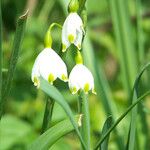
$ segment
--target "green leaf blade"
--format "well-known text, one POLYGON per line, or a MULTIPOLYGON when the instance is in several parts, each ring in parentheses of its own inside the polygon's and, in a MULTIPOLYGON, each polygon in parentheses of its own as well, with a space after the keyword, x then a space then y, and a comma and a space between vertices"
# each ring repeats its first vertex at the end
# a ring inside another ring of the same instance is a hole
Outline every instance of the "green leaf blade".
MULTIPOLYGON (((108 130, 112 125, 112 116, 109 116, 106 120, 103 127, 102 132, 102 136, 101 134, 102 138, 108 130)), ((100 146, 100 150, 107 150, 108 148, 109 136, 109 134, 105 140, 104 140, 100 146)))
MULTIPOLYGON (((36 149, 43 150, 48 149, 58 140, 63 136, 67 135, 69 133, 74 130, 74 126, 73 128, 72 124, 69 119, 64 119, 66 120, 61 121, 52 127, 50 128, 44 133, 35 140, 28 148, 28 150, 38 150, 36 149)), ((78 116, 74 117, 75 120, 78 125, 79 125, 78 122, 80 118, 80 116, 78 116)))
POLYGON ((9 67, 7 76, 6 80, 5 85, 3 88, 4 90, 2 96, 2 100, 0 102, 0 119, 1 119, 3 112, 4 105, 7 97, 10 91, 11 85, 11 83, 13 79, 13 77, 17 63, 19 55, 19 50, 20 52, 22 42, 23 40, 25 27, 28 13, 28 10, 24 15, 20 16, 17 22, 17 26, 15 35, 12 49, 12 53, 11 54, 9 67))
POLYGON ((63 96, 61 94, 55 87, 51 85, 46 81, 44 79, 40 78, 40 87, 45 93, 59 104, 60 104, 62 108, 63 108, 70 120, 73 125, 78 136, 84 148, 86 149, 86 146, 80 133, 77 125, 74 119, 73 114, 71 110, 71 109, 68 104, 65 100, 63 96))

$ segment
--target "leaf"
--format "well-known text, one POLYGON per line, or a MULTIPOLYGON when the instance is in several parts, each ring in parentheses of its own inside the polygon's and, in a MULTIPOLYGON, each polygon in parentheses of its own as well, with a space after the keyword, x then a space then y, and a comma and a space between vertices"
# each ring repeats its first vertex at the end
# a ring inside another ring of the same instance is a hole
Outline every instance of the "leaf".
POLYGON ((1 119, 3 111, 4 105, 6 98, 8 95, 10 91, 11 85, 11 81, 12 83, 14 73, 17 63, 19 55, 19 53, 21 46, 24 35, 24 31, 26 23, 28 12, 28 10, 24 15, 20 16, 17 22, 17 26, 15 35, 13 45, 10 61, 10 63, 7 76, 5 84, 6 85, 2 88, 4 89, 1 101, 0 102, 0 119, 1 119))
POLYGON ((129 98, 130 96, 132 87, 134 83, 134 80, 136 76, 137 70, 137 59, 135 53, 135 48, 134 41, 132 37, 132 30, 130 21, 130 17, 128 7, 128 0, 124 1, 125 0, 107 0, 109 1, 110 11, 112 18, 113 26, 118 48, 118 54, 121 68, 122 78, 123 85, 129 98))
MULTIPOLYGON (((103 127, 102 132, 102 136, 101 134, 102 138, 108 130, 112 125, 112 116, 109 116, 106 120, 103 127)), ((105 140, 104 140, 100 146, 100 150, 107 150, 108 148, 109 136, 109 134, 105 140)))
MULTIPOLYGON (((112 126, 107 132, 97 143, 95 148, 94 149, 94 150, 98 149, 98 148, 100 145, 107 137, 114 129, 121 121, 137 104, 144 98, 148 95, 150 94, 150 89, 149 91, 143 94, 143 95, 136 99, 136 100, 132 105, 128 107, 126 111, 120 116, 112 126)), ((134 84, 134 88, 133 88, 134 90, 134 94, 137 89, 135 88, 137 88, 142 75, 146 69, 148 69, 149 66, 150 68, 150 63, 146 64, 138 75, 136 79, 134 84)), ((135 98, 135 95, 132 96, 135 98)), ((132 141, 132 138, 131 139, 132 141)))
MULTIPOLYGON (((61 121, 49 129, 35 140, 28 148, 28 150, 44 150, 48 149, 59 139, 63 136, 69 133, 74 130, 74 126, 73 128, 72 124, 69 119, 68 119, 61 121)), ((74 117, 75 120, 79 127, 78 121, 80 120, 80 116, 78 116, 74 117)))
MULTIPOLYGON (((136 124, 137 115, 138 111, 137 113, 137 107, 136 107, 132 110, 131 119, 129 131, 128 141, 127 146, 129 150, 133 150, 134 149, 135 139, 136 126, 137 122, 136 124)), ((146 64, 148 65, 145 65, 137 77, 134 85, 134 90, 133 94, 132 103, 134 103, 138 97, 139 95, 138 88, 141 77, 143 75, 144 71, 150 67, 150 63, 146 64)))
MULTIPOLYGON (((0 103, 1 105, 2 97, 2 81, 3 83, 2 78, 2 59, 3 61, 2 54, 2 15, 1 4, 1 0, 0 1, 0 103)), ((0 111, 1 113, 1 109, 2 109, 0 106, 0 111)), ((0 118, 1 120, 1 116, 0 118)))
POLYGON ((50 97, 58 103, 59 103, 64 110, 68 116, 72 124, 73 125, 78 136, 85 149, 86 149, 86 146, 81 135, 79 131, 78 126, 75 120, 71 109, 66 101, 62 95, 55 87, 51 85, 46 81, 44 79, 40 78, 40 88, 50 97))

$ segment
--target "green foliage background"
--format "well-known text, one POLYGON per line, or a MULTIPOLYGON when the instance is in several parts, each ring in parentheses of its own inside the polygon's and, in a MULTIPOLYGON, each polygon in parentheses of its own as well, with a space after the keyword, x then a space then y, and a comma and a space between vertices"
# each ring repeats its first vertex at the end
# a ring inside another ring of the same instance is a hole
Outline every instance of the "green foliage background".
MULTIPOLYGON (((10 95, 9 95, 5 109, 5 114, 2 119, 0 126, 0 150, 23 150, 37 138, 40 133, 44 112, 46 97, 42 91, 36 89, 31 81, 31 72, 34 61, 36 57, 44 47, 43 43, 44 35, 50 24, 54 22, 63 24, 67 14, 67 7, 69 0, 2 0, 3 26, 3 64, 4 62, 3 68, 8 68, 12 44, 16 26, 16 20, 25 9, 29 8, 29 15, 27 23, 26 30, 19 59, 12 86, 10 95)), ((86 39, 84 40, 83 53, 85 58, 85 62, 90 68, 93 73, 95 69, 92 63, 88 59, 94 54, 94 59, 96 60, 98 70, 103 73, 99 74, 102 79, 107 79, 108 83, 107 94, 112 98, 109 102, 115 114, 115 119, 121 115, 132 102, 128 100, 131 96, 125 86, 124 86, 126 82, 130 82, 130 92, 133 86, 133 81, 127 81, 123 76, 121 63, 122 59, 120 54, 116 36, 116 32, 121 29, 115 29, 113 25, 114 21, 112 7, 109 0, 105 1, 99 0, 87 0, 87 12, 88 16, 87 29, 88 33, 86 39)), ((132 62, 125 62, 125 65, 131 69, 140 70, 142 66, 150 60, 150 13, 149 9, 150 5, 150 0, 144 0, 140 3, 138 11, 140 12, 141 20, 137 15, 137 8, 135 0, 129 0, 127 1, 130 19, 126 22, 125 27, 132 29, 127 31, 132 35, 127 38, 127 43, 131 46, 130 44, 134 45, 134 51, 131 55, 137 59, 136 68, 130 68, 132 62), (137 20, 140 20, 140 31, 138 32, 137 20)), ((98 96, 90 95, 89 101, 92 144, 93 146, 100 137, 102 128, 108 114, 102 104, 103 92, 97 85, 98 96)), ((150 106, 149 97, 139 105, 139 114, 137 128, 138 132, 136 140, 135 149, 149 149, 145 142, 150 138, 150 133, 146 129, 150 129, 150 106), (146 127, 145 129, 144 122, 146 122, 146 127)), ((73 132, 62 138, 49 149, 56 150, 60 150, 79 149, 80 145, 77 138, 76 134, 73 132)), ((55 86, 60 89, 68 102, 75 113, 77 113, 77 97, 72 95, 68 89, 68 85, 60 81, 56 81, 55 86)), ((118 130, 125 144, 127 143, 131 114, 130 114, 118 125, 118 130)), ((55 104, 52 121, 53 125, 59 121, 65 119, 66 115, 62 108, 57 104, 55 104)), ((53 40, 53 47, 57 52, 60 50, 61 42, 61 31, 57 28, 52 32, 53 40)), ((140 95, 150 88, 150 84, 149 70, 145 73, 139 89, 139 95, 140 95)), ((73 47, 71 47, 67 53, 66 62, 70 72, 74 64, 72 51, 73 47)), ((115 150, 117 137, 115 133, 110 134, 109 149, 115 150)), ((3 72, 4 78, 6 77, 6 72, 3 72)), ((125 0, 122 0, 122 7, 124 4, 125 0)))

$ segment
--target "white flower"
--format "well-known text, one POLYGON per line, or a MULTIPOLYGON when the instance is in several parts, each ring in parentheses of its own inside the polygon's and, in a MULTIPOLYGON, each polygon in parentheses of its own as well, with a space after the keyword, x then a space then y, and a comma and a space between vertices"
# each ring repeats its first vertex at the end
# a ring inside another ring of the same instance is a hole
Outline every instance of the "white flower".
POLYGON ((53 84, 57 77, 66 82, 68 78, 67 72, 67 68, 65 64, 58 54, 52 49, 50 48, 45 48, 38 56, 35 61, 34 66, 33 64, 32 75, 31 74, 32 82, 33 80, 35 86, 39 87, 40 83, 39 84, 39 79, 40 75, 42 77, 50 83, 53 84))
POLYGON ((73 12, 74 13, 70 13, 66 19, 63 25, 62 32, 62 51, 65 52, 66 50, 70 45, 72 42, 80 51, 81 47, 82 39, 84 33, 83 24, 83 23, 80 17, 77 13, 73 12))
POLYGON ((88 93, 91 89, 92 91, 92 93, 96 94, 95 90, 94 89, 94 79, 92 74, 88 68, 82 64, 77 64, 72 70, 69 76, 69 87, 72 93, 73 94, 77 93, 79 89, 80 90, 81 89, 85 91, 85 93, 88 93))

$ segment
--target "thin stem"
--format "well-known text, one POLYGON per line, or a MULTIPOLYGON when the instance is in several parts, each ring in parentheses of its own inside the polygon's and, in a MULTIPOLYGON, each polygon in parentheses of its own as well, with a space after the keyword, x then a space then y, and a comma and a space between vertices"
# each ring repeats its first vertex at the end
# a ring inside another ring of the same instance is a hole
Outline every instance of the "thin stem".
MULTIPOLYGON (((3 81, 2 76, 2 58, 3 60, 2 55, 2 18, 1 5, 1 0, 0 1, 0 103, 1 105, 2 99, 2 85, 3 81)), ((2 109, 0 105, 0 112, 1 112, 1 108, 2 109)))
POLYGON ((88 98, 86 94, 85 95, 84 91, 80 91, 79 96, 79 102, 80 100, 79 105, 80 105, 79 108, 80 108, 81 114, 83 114, 82 124, 81 129, 80 131, 84 141, 85 141, 86 145, 87 145, 87 149, 90 150, 90 120, 89 109, 88 98))
POLYGON ((86 0, 79 0, 79 15, 82 11, 83 9, 84 11, 86 0))
POLYGON ((52 115, 55 101, 54 103, 54 100, 53 100, 48 97, 46 103, 44 116, 43 121, 42 127, 41 134, 45 132, 47 130, 51 123, 52 115))
POLYGON ((150 90, 137 99, 137 101, 135 102, 130 106, 128 108, 117 120, 114 124, 107 132, 98 142, 95 148, 93 149, 96 150, 97 150, 101 144, 106 138, 113 130, 121 121, 128 113, 131 109, 132 111, 132 108, 136 106, 141 100, 150 94, 150 90))
POLYGON ((19 55, 19 53, 21 46, 24 34, 24 31, 26 23, 28 12, 28 10, 24 15, 20 16, 17 23, 17 26, 14 40, 13 45, 10 61, 8 72, 5 85, 4 88, 4 92, 2 94, 2 98, 0 102, 0 119, 1 119, 3 112, 5 102, 8 95, 10 91, 11 85, 11 81, 12 83, 14 73, 17 63, 19 55))

